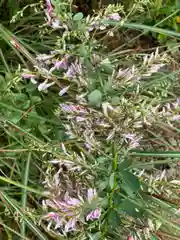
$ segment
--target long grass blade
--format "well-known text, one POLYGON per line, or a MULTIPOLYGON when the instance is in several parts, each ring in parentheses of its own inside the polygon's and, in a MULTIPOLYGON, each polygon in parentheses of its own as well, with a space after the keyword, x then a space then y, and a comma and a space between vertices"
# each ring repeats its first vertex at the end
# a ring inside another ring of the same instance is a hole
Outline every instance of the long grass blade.
POLYGON ((25 215, 14 202, 13 199, 10 198, 6 193, 2 192, 0 194, 4 199, 14 210, 14 211, 18 213, 26 223, 29 228, 37 237, 40 240, 47 240, 47 239, 41 231, 33 224, 31 220, 28 219, 25 215))
MULTIPOLYGON (((28 183, 29 172, 31 157, 31 153, 29 153, 28 156, 27 160, 24 174, 23 185, 27 187, 28 183)), ((27 201, 27 191, 24 187, 22 190, 22 202, 21 206, 22 204, 22 209, 26 210, 24 209, 26 209, 27 201)), ((25 238, 26 228, 25 221, 23 220, 21 224, 21 234, 23 238, 25 238)))

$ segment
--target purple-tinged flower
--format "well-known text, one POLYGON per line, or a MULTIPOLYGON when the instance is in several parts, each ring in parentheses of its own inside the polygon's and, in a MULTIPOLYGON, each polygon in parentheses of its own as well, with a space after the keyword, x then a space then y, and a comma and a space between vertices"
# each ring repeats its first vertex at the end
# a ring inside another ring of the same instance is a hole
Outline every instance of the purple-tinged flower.
POLYGON ((76 218, 72 218, 66 223, 65 228, 65 230, 64 228, 65 233, 72 231, 76 231, 76 227, 75 229, 76 223, 76 218))
POLYGON ((75 75, 82 75, 82 67, 80 63, 79 65, 76 61, 75 63, 72 63, 68 69, 66 73, 66 77, 71 78, 75 77, 75 75))
POLYGON ((51 24, 52 18, 53 16, 54 18, 53 7, 51 3, 51 0, 46 0, 46 7, 45 12, 48 22, 48 24, 51 24))
POLYGON ((124 137, 129 140, 129 146, 131 149, 135 148, 139 146, 139 141, 143 138, 141 136, 137 137, 139 136, 136 136, 136 134, 132 134, 128 133, 129 134, 123 134, 124 137))
POLYGON ((83 113, 81 114, 87 113, 86 109, 82 106, 78 105, 74 105, 60 104, 61 109, 65 112, 70 113, 74 112, 79 113, 83 113))
POLYGON ((137 136, 134 134, 129 133, 127 134, 123 134, 123 135, 125 138, 131 140, 135 140, 133 139, 137 136))
POLYGON ((75 198, 73 198, 69 197, 66 201, 67 204, 71 206, 76 206, 81 204, 81 201, 79 199, 75 198))
POLYGON ((46 7, 47 11, 51 14, 53 11, 53 7, 51 1, 52 0, 46 0, 46 7))
POLYGON ((22 73, 22 75, 21 76, 25 79, 30 79, 31 83, 33 84, 37 84, 36 78, 38 77, 34 74, 28 73, 22 73))
POLYGON ((96 189, 90 188, 89 190, 88 188, 87 196, 88 202, 91 203, 93 199, 94 199, 98 196, 97 195, 96 189))
POLYGON ((75 70, 72 64, 68 69, 66 73, 66 77, 71 78, 73 78, 76 74, 75 70))
POLYGON ((60 89, 59 96, 63 96, 68 90, 70 86, 68 86, 66 87, 61 90, 60 89))
POLYGON ((173 103, 172 104, 175 109, 179 107, 180 107, 180 98, 177 98, 175 102, 173 103))
POLYGON ((61 104, 60 105, 60 106, 63 111, 68 113, 72 112, 76 110, 73 105, 61 104))
POLYGON ((61 28, 62 26, 60 25, 62 25, 59 19, 57 19, 55 15, 53 6, 52 5, 51 0, 46 0, 46 5, 45 14, 47 18, 48 22, 47 20, 47 24, 51 26, 52 28, 57 29, 61 28))
POLYGON ((25 79, 37 78, 38 77, 34 74, 30 73, 22 73, 21 76, 25 79))
POLYGON ((101 210, 98 208, 94 210, 87 215, 86 220, 87 221, 91 220, 92 221, 96 219, 99 219, 101 215, 101 210))
POLYGON ((113 13, 109 15, 108 14, 108 19, 111 20, 119 21, 121 18, 119 14, 117 13, 113 13))
POLYGON ((59 60, 55 61, 54 66, 57 70, 63 69, 67 70, 65 69, 68 69, 68 62, 66 58, 61 59, 63 60, 57 61, 59 60))
POLYGON ((90 32, 98 28, 98 24, 96 22, 92 22, 88 28, 88 32, 90 32))
POLYGON ((52 212, 50 212, 45 216, 42 218, 49 222, 48 227, 47 225, 47 230, 50 231, 50 229, 53 223, 54 226, 55 225, 54 229, 56 229, 62 226, 63 222, 62 222, 61 218, 58 213, 52 212))
POLYGON ((179 121, 180 119, 180 115, 175 115, 172 117, 172 121, 179 121))
POLYGON ((85 148, 89 151, 91 150, 91 145, 87 143, 84 143, 85 148))

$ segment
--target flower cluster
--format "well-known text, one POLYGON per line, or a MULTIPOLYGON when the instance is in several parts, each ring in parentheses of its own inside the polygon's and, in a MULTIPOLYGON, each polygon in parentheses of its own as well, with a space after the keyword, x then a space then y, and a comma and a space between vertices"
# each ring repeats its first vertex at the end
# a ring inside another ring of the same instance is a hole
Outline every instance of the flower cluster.
MULTIPOLYGON (((54 54, 51 51, 50 55, 45 54, 41 54, 36 57, 37 61, 38 59, 39 66, 33 66, 36 70, 36 72, 31 72, 25 69, 21 75, 23 79, 30 79, 31 83, 36 84, 38 84, 38 90, 43 92, 47 92, 47 89, 53 85, 55 85, 54 76, 55 78, 54 71, 61 71, 60 75, 61 74, 62 78, 65 78, 72 79, 82 75, 83 73, 83 69, 81 64, 78 60, 74 60, 76 61, 70 63, 68 59, 69 59, 69 55, 66 54, 65 56, 60 59, 60 60, 56 58, 54 54), (38 82, 38 78, 39 79, 45 78, 44 82, 38 82)), ((69 87, 70 86, 66 86, 66 87, 60 90, 59 95, 61 96, 68 91, 69 87)), ((59 76, 56 77, 59 78, 59 76)))
POLYGON ((142 138, 142 136, 136 136, 136 134, 129 133, 127 134, 123 134, 123 136, 129 144, 129 148, 132 149, 136 148, 140 145, 140 141, 142 138))
POLYGON ((110 13, 112 14, 108 14, 107 16, 102 16, 102 18, 101 18, 98 16, 94 18, 92 18, 90 22, 88 27, 88 31, 90 32, 94 30, 105 30, 108 26, 109 28, 109 24, 108 23, 104 24, 103 22, 103 18, 105 20, 109 20, 120 21, 121 19, 120 15, 118 14, 120 13, 110 13))
POLYGON ((93 209, 92 204, 97 203, 98 198, 96 190, 90 187, 87 191, 87 196, 84 189, 83 191, 79 188, 73 190, 67 187, 67 189, 63 191, 59 189, 63 184, 60 180, 60 176, 63 177, 61 173, 59 172, 54 175, 54 181, 50 182, 46 180, 44 183, 49 190, 50 191, 48 196, 49 198, 43 201, 43 209, 47 212, 41 219, 48 223, 47 228, 49 230, 51 229, 59 234, 65 235, 69 232, 76 231, 80 230, 87 221, 93 221, 100 218, 101 214, 101 208, 97 207, 93 209), (86 209, 85 205, 90 206, 86 209), (73 195, 75 196, 70 196, 70 194, 73 195))

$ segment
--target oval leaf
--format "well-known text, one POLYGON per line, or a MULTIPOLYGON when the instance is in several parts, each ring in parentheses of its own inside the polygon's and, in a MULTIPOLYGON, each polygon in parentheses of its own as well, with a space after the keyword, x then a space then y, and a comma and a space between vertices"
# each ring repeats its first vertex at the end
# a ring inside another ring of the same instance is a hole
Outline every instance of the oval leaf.
POLYGON ((73 18, 74 21, 79 21, 84 17, 82 12, 78 12, 80 13, 75 14, 73 18))
POLYGON ((95 90, 89 94, 88 99, 90 105, 100 107, 102 100, 102 93, 98 90, 97 89, 95 90))

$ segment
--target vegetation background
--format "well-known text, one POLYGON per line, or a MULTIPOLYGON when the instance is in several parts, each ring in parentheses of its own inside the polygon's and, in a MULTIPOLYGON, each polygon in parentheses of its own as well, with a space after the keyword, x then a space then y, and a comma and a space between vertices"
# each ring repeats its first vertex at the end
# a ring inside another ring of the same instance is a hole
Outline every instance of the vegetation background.
POLYGON ((179 189, 180 143, 180 60, 180 1, 170 0, 102 1, 42 0, 0 0, 0 169, 0 239, 104 239, 153 239, 180 239, 179 189))

